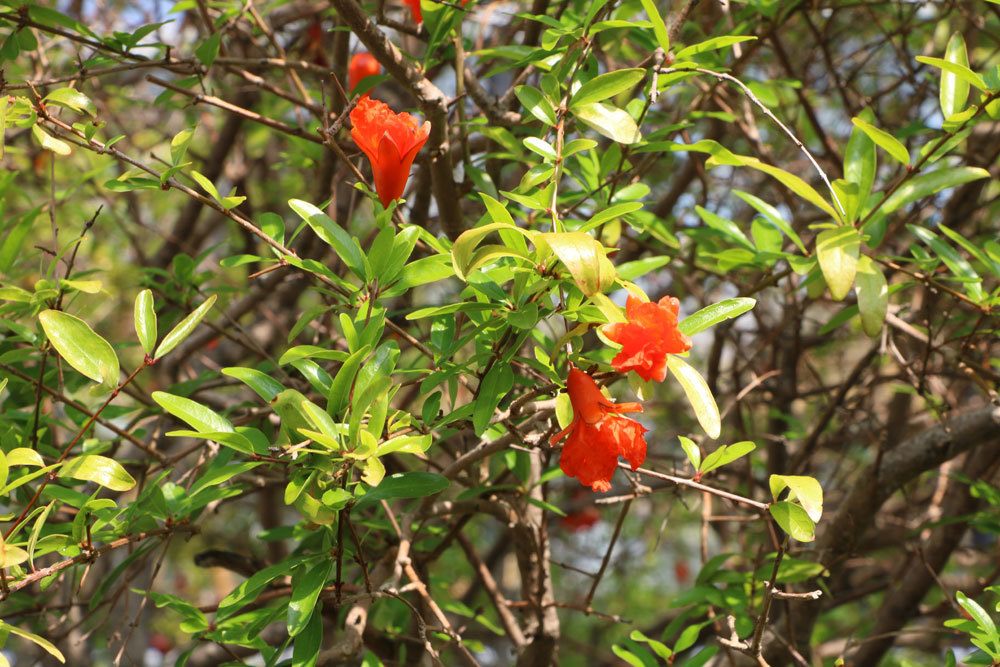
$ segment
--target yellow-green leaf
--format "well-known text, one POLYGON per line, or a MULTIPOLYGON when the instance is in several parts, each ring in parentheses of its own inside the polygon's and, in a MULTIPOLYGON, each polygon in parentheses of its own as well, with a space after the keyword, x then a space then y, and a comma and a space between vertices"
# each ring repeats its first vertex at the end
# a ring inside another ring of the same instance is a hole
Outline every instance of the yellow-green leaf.
POLYGON ((881 332, 887 311, 888 301, 888 288, 886 280, 883 274, 876 264, 867 256, 862 255, 858 260, 856 279, 856 291, 859 311, 864 332, 871 337, 877 337, 881 332))
POLYGON ((954 67, 947 67, 942 69, 939 95, 942 112, 945 118, 963 110, 968 100, 970 89, 970 79, 981 78, 970 70, 966 46, 962 33, 956 32, 950 38, 946 48, 945 61, 954 67), (953 68, 959 68, 957 73, 953 68))
POLYGON ((150 354, 155 347, 157 336, 157 320, 153 304, 153 296, 151 290, 147 289, 141 291, 137 296, 134 306, 134 324, 138 339, 145 354, 150 354))
POLYGON ((909 153, 904 144, 887 132, 873 125, 858 117, 852 118, 853 124, 867 134, 872 141, 884 150, 892 157, 904 165, 908 165, 910 161, 909 153))
POLYGON ((66 156, 70 155, 72 151, 70 145, 65 142, 50 135, 43 130, 37 125, 32 125, 32 133, 34 137, 39 143, 43 149, 49 150, 59 155, 66 156))
POLYGON ((815 540, 815 525, 803 508, 791 502, 783 501, 770 504, 769 511, 777 523, 792 538, 802 542, 809 542, 815 540))
POLYGON ((713 439, 718 438, 721 432, 721 418, 716 402, 706 382, 699 372, 680 358, 674 355, 668 355, 667 362, 669 370, 676 376, 692 407, 700 424, 707 434, 713 439))
POLYGON ((217 299, 217 295, 213 294, 204 302, 171 330, 164 338, 156 350, 154 358, 159 359, 174 349, 188 337, 207 314, 217 299))
POLYGON ((584 123, 599 133, 619 143, 626 144, 632 144, 641 140, 641 136, 638 126, 632 117, 625 111, 604 102, 582 104, 573 108, 572 113, 584 123))
POLYGON ((570 272, 576 284, 587 297, 603 291, 614 283, 616 276, 615 268, 607 257, 604 247, 594 238, 583 232, 541 233, 536 240, 548 246, 570 272))
POLYGON ((74 316, 61 311, 46 310, 39 313, 39 320, 49 341, 64 360, 77 371, 96 382, 100 382, 109 387, 117 386, 120 370, 119 362, 111 345, 103 338, 92 330, 86 322, 74 316))
POLYGON ((807 476, 777 475, 770 475, 769 484, 772 496, 776 501, 783 489, 788 488, 790 493, 787 500, 797 500, 812 521, 818 522, 822 516, 823 510, 823 493, 821 485, 815 478, 807 476))
POLYGON ((582 85, 572 97, 569 103, 570 108, 575 110, 577 107, 602 101, 631 89, 645 77, 645 70, 641 68, 631 68, 612 71, 597 76, 582 85))
POLYGON ((846 226, 822 231, 817 237, 816 246, 817 257, 824 277, 834 300, 842 300, 847 295, 854 283, 860 251, 860 237, 856 229, 846 226))
POLYGON ((62 653, 48 640, 40 636, 4 622, 0 620, 0 633, 7 632, 28 640, 36 644, 58 660, 61 663, 65 664, 66 660, 62 653))
POLYGON ((84 455, 65 461, 59 471, 58 476, 92 482, 114 491, 127 491, 133 488, 137 481, 115 460, 107 457, 96 455, 84 455))

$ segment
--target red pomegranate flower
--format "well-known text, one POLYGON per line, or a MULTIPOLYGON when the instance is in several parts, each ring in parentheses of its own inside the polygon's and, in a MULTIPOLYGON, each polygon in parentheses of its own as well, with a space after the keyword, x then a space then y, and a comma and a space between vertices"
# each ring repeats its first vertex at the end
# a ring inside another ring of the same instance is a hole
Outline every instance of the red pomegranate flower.
POLYGON ((620 372, 634 371, 645 380, 663 381, 667 373, 667 355, 685 352, 692 348, 690 339, 678 329, 679 300, 673 297, 664 297, 658 303, 644 302, 629 294, 626 305, 627 322, 607 324, 603 329, 604 334, 611 340, 622 345, 622 349, 611 362, 612 366, 620 372))
POLYGON ((420 25, 423 21, 420 0, 402 0, 409 7, 415 23, 420 25))
POLYGON ((351 59, 348 70, 348 90, 352 91, 366 78, 370 76, 376 76, 381 73, 381 66, 374 56, 367 52, 356 53, 351 59))
MULTIPOLYGON (((419 24, 423 22, 420 0, 402 0, 409 7, 415 23, 419 24)), ((464 7, 469 0, 461 0, 460 4, 464 7)))
POLYGON ((415 157, 428 139, 431 125, 427 120, 422 125, 408 113, 395 113, 383 102, 363 96, 349 116, 352 123, 351 137, 368 158, 371 164, 377 193, 384 207, 402 195, 415 157))
POLYGON ((571 425, 551 438, 549 444, 554 444, 567 435, 569 436, 561 454, 560 467, 567 476, 575 477, 583 484, 589 486, 595 491, 605 492, 611 489, 610 481, 616 469, 619 455, 627 459, 633 470, 643 463, 646 455, 645 428, 637 422, 617 414, 643 411, 639 403, 615 403, 603 395, 594 380, 587 374, 571 366, 567 382, 568 392, 573 407, 574 417, 571 425))
POLYGON ((574 533, 583 532, 590 529, 600 521, 600 513, 596 507, 592 506, 587 506, 580 510, 566 514, 561 520, 561 525, 567 530, 574 533))

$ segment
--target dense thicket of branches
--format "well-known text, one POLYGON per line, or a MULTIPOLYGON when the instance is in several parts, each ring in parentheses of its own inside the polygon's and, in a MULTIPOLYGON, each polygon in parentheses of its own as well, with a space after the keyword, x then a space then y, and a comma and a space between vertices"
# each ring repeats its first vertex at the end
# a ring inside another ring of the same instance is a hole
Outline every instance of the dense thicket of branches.
POLYGON ((1000 6, 991 2, 640 2, 568 0, 425 2, 421 29, 405 5, 357 0, 74 2, 8 3, 0 14, 6 129, 0 197, 0 432, 3 535, 0 612, 17 665, 50 660, 46 640, 72 664, 158 664, 160 654, 200 667, 263 656, 268 664, 705 664, 944 664, 947 649, 968 655, 973 624, 946 629, 943 621, 961 615, 956 591, 994 609, 1000 498, 1000 351, 997 340, 1000 6), (651 297, 678 296, 683 317, 728 298, 756 298, 755 308, 695 335, 688 364, 702 375, 721 412, 721 436, 705 436, 705 406, 692 405, 672 371, 665 383, 647 386, 608 371, 613 351, 593 333, 625 299, 624 282, 586 289, 570 260, 507 228, 491 201, 504 202, 514 224, 533 233, 591 231, 619 273, 651 297), (594 370, 620 401, 643 400, 649 457, 636 473, 625 464, 602 495, 559 473, 559 449, 548 445, 569 405, 556 400, 570 362, 594 370), (369 83, 372 96, 432 122, 402 203, 390 216, 370 198, 371 168, 350 137, 347 61, 360 50, 373 53, 385 73, 369 83), (111 343, 120 362, 102 394, 55 343, 41 310, 74 314, 111 343), (772 518, 770 475, 814 476, 824 491, 815 541, 790 540, 772 518), (219 298, 206 317, 154 366, 133 333, 134 300, 148 287, 162 336, 213 294, 219 298), (839 269, 817 265, 817 239, 830 222, 860 238, 860 271, 833 300, 839 269), (598 119, 586 118, 574 90, 600 73, 639 69, 598 119), (723 445, 750 440, 757 449, 714 471, 697 475, 677 436, 691 437, 703 458, 723 445), (496 226, 494 255, 462 259, 451 243, 487 222, 496 226), (959 62, 955 34, 982 84, 960 99, 963 79, 917 56, 959 62), (885 315, 865 301, 875 272, 889 283, 885 315), (313 202, 345 236, 335 233, 291 199, 313 202), (859 127, 867 123, 891 136, 874 144, 859 127), (781 170, 777 180, 745 157, 781 170), (393 248, 414 247, 393 266, 393 248))

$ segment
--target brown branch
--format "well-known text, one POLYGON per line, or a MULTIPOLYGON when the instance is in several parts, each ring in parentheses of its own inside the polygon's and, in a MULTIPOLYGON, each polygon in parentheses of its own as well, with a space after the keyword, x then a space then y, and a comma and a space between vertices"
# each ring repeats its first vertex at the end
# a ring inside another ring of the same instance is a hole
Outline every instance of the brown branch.
MULTIPOLYGON (((196 527, 187 525, 183 523, 176 523, 163 528, 125 536, 89 551, 85 551, 77 556, 56 563, 50 566, 39 569, 20 580, 9 583, 9 593, 17 592, 56 573, 78 564, 91 562, 109 552, 152 537, 163 537, 179 532, 194 534, 199 531, 196 527)), ((7 595, 0 597, 0 601, 6 599, 7 595)))

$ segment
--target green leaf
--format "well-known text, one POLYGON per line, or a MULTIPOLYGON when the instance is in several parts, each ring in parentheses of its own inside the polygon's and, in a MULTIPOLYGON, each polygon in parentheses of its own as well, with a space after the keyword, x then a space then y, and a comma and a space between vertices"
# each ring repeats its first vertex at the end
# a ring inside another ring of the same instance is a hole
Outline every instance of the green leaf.
POLYGON ((698 215, 707 226, 718 231, 736 243, 751 251, 755 250, 754 246, 735 222, 731 220, 724 218, 696 204, 695 210, 698 215))
POLYGON ((483 379, 477 393, 473 415, 474 430, 477 436, 481 436, 488 426, 498 405, 503 398, 513 387, 514 377, 510 365, 501 362, 493 364, 489 371, 483 379))
POLYGON ((431 435, 408 435, 394 437, 379 445, 373 455, 379 457, 391 453, 423 454, 431 445, 433 440, 431 435))
POLYGON ((880 335, 887 311, 888 301, 888 288, 886 280, 883 274, 876 264, 868 256, 862 255, 858 260, 856 279, 856 294, 863 330, 870 337, 875 338, 880 335))
POLYGON ((527 137, 521 141, 526 148, 539 155, 547 160, 555 161, 558 157, 553 146, 547 142, 537 137, 527 137))
POLYGON ((664 21, 656 5, 655 0, 639 0, 642 6, 653 25, 653 29, 657 42, 664 53, 670 53, 670 43, 669 34, 664 21))
POLYGON ((146 288, 137 295, 134 306, 134 324, 138 339, 145 354, 150 355, 155 348, 157 337, 157 318, 154 308, 152 291, 146 288))
POLYGON ((180 166, 186 156, 190 142, 194 135, 195 128, 191 127, 180 131, 172 138, 170 146, 171 162, 173 166, 180 166))
POLYGON ((796 504, 785 501, 770 504, 769 511, 783 531, 794 539, 803 542, 809 542, 815 540, 815 525, 803 508, 796 504))
POLYGON ((349 404, 351 389, 358 371, 362 363, 368 356, 371 351, 371 347, 366 345, 354 353, 344 362, 334 378, 328 397, 328 403, 327 407, 330 414, 339 415, 349 404))
POLYGON ((982 631, 989 635, 992 642, 997 640, 998 631, 994 622, 986 610, 975 601, 961 591, 956 591, 956 599, 958 603, 969 615, 982 631))
POLYGON ((545 243, 569 271, 577 285, 587 297, 604 291, 612 285, 616 278, 615 268, 607 257, 604 247, 596 240, 585 232, 540 233, 536 238, 536 243, 545 243))
POLYGON ((330 246, 350 270, 358 277, 364 279, 366 276, 364 255, 357 243, 344 229, 318 208, 312 204, 298 199, 291 199, 288 203, 291 209, 302 218, 325 243, 330 246))
POLYGON ((821 209, 835 219, 839 219, 840 215, 814 188, 801 178, 778 167, 763 162, 756 158, 745 156, 737 156, 728 151, 723 152, 716 149, 708 151, 713 156, 705 163, 711 167, 719 165, 746 166, 767 174, 776 179, 804 200, 821 209))
POLYGON ((845 226, 822 231, 817 237, 816 244, 817 258, 833 299, 839 301, 846 297, 854 282, 860 250, 860 236, 854 227, 845 226))
POLYGON ((756 303, 756 299, 745 297, 737 297, 724 300, 706 307, 689 316, 679 323, 678 329, 687 336, 692 336, 723 321, 735 318, 752 309, 756 303))
POLYGON ((259 594, 275 579, 279 577, 287 576, 288 572, 302 561, 302 556, 293 556, 283 561, 265 568, 258 571, 241 583, 220 602, 216 618, 220 620, 229 616, 243 606, 254 601, 259 594))
MULTIPOLYGON (((855 219, 867 200, 873 186, 877 168, 877 155, 874 141, 860 128, 855 126, 852 130, 844 155, 844 176, 847 181, 858 186, 856 197, 848 208, 847 218, 850 223, 855 219)), ((865 120, 875 115, 868 109, 861 112, 865 120)))
POLYGON ((219 203, 221 203, 221 197, 217 189, 211 180, 196 170, 191 170, 190 175, 192 179, 196 181, 203 190, 214 200, 219 203))
POLYGON ((217 300, 217 295, 213 294, 168 333, 157 348, 154 355, 154 359, 159 359, 174 349, 187 338, 204 318, 217 300))
POLYGON ((552 104, 543 94, 540 90, 529 85, 523 85, 515 87, 515 93, 518 98, 526 110, 533 116, 540 121, 550 126, 555 126, 556 122, 555 111, 552 104))
POLYGON ((316 609, 319 597, 330 575, 334 563, 334 559, 324 559, 309 569, 303 564, 292 573, 292 591, 288 606, 287 617, 287 624, 289 636, 294 637, 303 631, 316 609))
MULTIPOLYGON (((9 466, 17 466, 22 465, 26 466, 43 467, 45 464, 43 458, 37 451, 28 448, 21 447, 13 449, 6 454, 6 461, 9 466)), ((1 391, 6 381, 1 381, 0 386, 1 391)))
POLYGON ((2 536, 0 536, 0 568, 6 568, 18 565, 25 562, 29 559, 29 555, 27 551, 19 547, 14 546, 6 542, 2 536))
POLYGON ((96 455, 84 455, 70 459, 63 463, 58 473, 59 477, 69 477, 74 479, 92 482, 109 489, 122 492, 132 489, 136 483, 135 479, 115 460, 107 457, 96 455))
POLYGON ((723 445, 713 452, 706 456, 701 465, 698 469, 700 473, 704 474, 728 464, 740 458, 753 451, 756 447, 755 443, 748 441, 743 441, 728 445, 723 445))
POLYGON ((990 88, 982 76, 971 70, 968 66, 968 59, 964 40, 960 34, 956 32, 949 41, 945 59, 917 55, 916 60, 922 63, 931 65, 942 70, 940 99, 943 115, 947 117, 962 110, 967 101, 970 85, 986 93, 990 92, 990 88), (949 112, 945 109, 954 109, 949 112))
POLYGON ((959 166, 940 169, 932 172, 920 174, 903 183, 893 194, 889 196, 881 207, 879 212, 883 215, 887 215, 909 204, 934 194, 942 190, 969 182, 990 177, 990 173, 986 170, 978 167, 959 166))
POLYGON ((61 281, 61 285, 65 288, 89 294, 98 294, 101 290, 102 282, 97 280, 86 280, 64 279, 61 281))
POLYGON ((206 67, 210 67, 219 54, 221 38, 221 32, 216 32, 201 42, 195 50, 195 54, 199 61, 206 67))
POLYGON ((642 659, 624 647, 618 644, 612 644, 612 651, 616 657, 631 667, 646 667, 646 666, 642 659))
POLYGON ((34 559, 35 549, 49 515, 58 501, 53 501, 47 504, 36 520, 31 531, 27 545, 28 561, 32 569, 34 569, 34 559))
POLYGON ((773 206, 755 196, 748 193, 737 190, 733 190, 732 192, 760 213, 766 219, 783 232, 796 246, 804 254, 806 254, 806 248, 800 237, 783 218, 778 210, 773 206))
POLYGON ((376 487, 381 484, 385 476, 386 471, 384 465, 378 457, 371 457, 365 460, 364 468, 362 474, 362 481, 372 486, 376 487))
POLYGON ((789 500, 797 500, 812 521, 819 522, 823 512, 823 495, 822 488, 815 478, 807 476, 771 475, 769 479, 769 485, 773 498, 777 501, 781 492, 787 487, 790 492, 789 500))
POLYGON ((676 355, 668 355, 667 360, 668 369, 676 376, 692 407, 701 426, 710 437, 714 439, 718 438, 721 432, 721 421, 719 411, 715 400, 705 381, 699 372, 676 355))
POLYGON ((866 134, 873 142, 884 150, 892 157, 905 166, 909 164, 910 160, 909 152, 903 144, 889 133, 874 126, 859 117, 854 117, 851 122, 866 134))
POLYGON ((236 432, 228 420, 209 408, 197 402, 187 398, 160 391, 156 391, 151 394, 151 398, 166 411, 170 414, 184 422, 200 433, 236 432))
POLYGON ((617 272, 619 279, 627 281, 632 281, 650 272, 660 268, 668 264, 673 260, 670 256, 659 256, 649 257, 624 263, 617 267, 617 272))
POLYGON ((622 144, 632 144, 641 141, 641 136, 638 126, 632 117, 625 111, 604 102, 599 102, 588 104, 582 104, 575 107, 571 110, 577 118, 600 134, 622 144))
POLYGON ((46 132, 38 125, 32 125, 31 131, 33 136, 43 149, 49 150, 58 155, 67 156, 71 154, 72 150, 69 144, 52 136, 46 132))
POLYGON ((647 644, 657 656, 665 660, 669 660, 672 655, 672 651, 661 642, 648 637, 639 630, 633 630, 628 637, 633 641, 647 644))
POLYGON ((695 470, 698 471, 701 461, 701 453, 699 447, 690 439, 684 436, 678 436, 681 446, 695 470))
POLYGON ((232 377, 239 380, 248 386, 263 399, 270 403, 285 387, 279 382, 269 375, 255 369, 240 367, 228 367, 222 369, 222 373, 228 377, 232 377))
POLYGON ((96 109, 89 97, 74 88, 64 87, 55 90, 46 95, 44 99, 46 104, 52 104, 68 108, 79 113, 86 113, 92 117, 96 117, 96 109))
POLYGON ((674 57, 674 61, 677 62, 684 60, 700 53, 717 50, 739 43, 759 39, 754 36, 727 35, 709 39, 704 41, 684 48, 677 52, 674 57))
POLYGON ((49 341, 64 360, 76 370, 88 378, 112 388, 117 386, 120 372, 119 362, 111 345, 103 338, 92 330, 83 320, 63 312, 54 310, 46 310, 39 313, 39 320, 49 341))
POLYGON ((960 255, 957 251, 931 231, 916 225, 908 224, 907 228, 918 238, 932 248, 938 256, 955 276, 965 280, 965 288, 971 300, 978 302, 985 298, 982 288, 981 278, 965 258, 960 255))
POLYGON ((571 98, 569 104, 570 109, 574 110, 578 107, 606 100, 631 89, 645 78, 646 71, 641 68, 631 68, 618 70, 601 74, 583 84, 571 98))
POLYGON ((380 484, 367 492, 354 507, 360 509, 371 505, 381 500, 422 498, 439 493, 448 487, 450 483, 446 477, 430 472, 415 471, 395 474, 382 480, 380 484))
MULTIPOLYGON (((484 238, 493 232, 501 233, 509 231, 523 235, 530 239, 534 234, 515 226, 511 223, 505 222, 494 222, 463 232, 456 240, 451 249, 452 266, 455 274, 462 280, 467 280, 468 276, 474 269, 503 257, 524 257, 525 253, 508 245, 489 245, 479 249, 479 245, 484 238)), ((496 210, 487 204, 492 216, 496 210)), ((507 210, 501 204, 500 209, 507 210)))
POLYGON ((54 657, 61 663, 65 664, 66 660, 62 653, 48 640, 40 636, 2 621, 0 621, 0 633, 8 632, 33 642, 54 657))
POLYGON ((965 42, 961 32, 955 32, 950 38, 946 48, 945 60, 950 66, 942 68, 939 97, 943 116, 946 118, 964 109, 969 97, 970 83, 977 81, 984 85, 978 87, 985 92, 986 89, 981 77, 970 70, 968 56, 965 42))
POLYGON ((976 246, 957 232, 944 225, 939 223, 938 228, 942 233, 974 257, 996 276, 1000 278, 1000 262, 995 261, 985 252, 976 246))
POLYGON ((588 231, 597 227, 605 223, 619 218, 625 215, 639 210, 643 208, 643 203, 638 201, 630 201, 613 205, 603 210, 596 212, 578 231, 588 231))
POLYGON ((297 667, 315 667, 322 647, 324 634, 322 615, 313 613, 306 626, 293 643, 291 664, 297 667))

